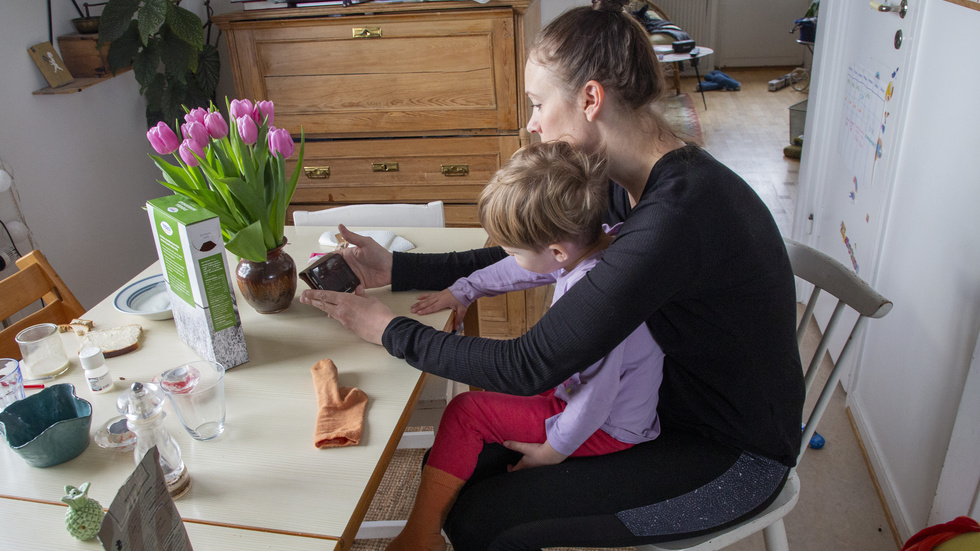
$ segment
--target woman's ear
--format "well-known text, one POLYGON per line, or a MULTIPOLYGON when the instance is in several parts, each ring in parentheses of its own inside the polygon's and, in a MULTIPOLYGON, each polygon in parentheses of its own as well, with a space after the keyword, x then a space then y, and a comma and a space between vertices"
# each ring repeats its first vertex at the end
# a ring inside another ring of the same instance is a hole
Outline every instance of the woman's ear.
POLYGON ((582 96, 584 100, 584 113, 588 122, 594 122, 601 108, 604 103, 605 95, 603 86, 598 81, 590 80, 584 86, 582 92, 582 96))

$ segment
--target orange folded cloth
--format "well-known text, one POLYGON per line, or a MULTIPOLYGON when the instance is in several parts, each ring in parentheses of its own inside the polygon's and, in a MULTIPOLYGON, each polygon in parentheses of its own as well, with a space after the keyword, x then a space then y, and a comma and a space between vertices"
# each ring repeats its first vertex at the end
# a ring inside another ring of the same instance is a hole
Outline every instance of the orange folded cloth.
POLYGON ((358 444, 362 435, 365 411, 368 398, 363 391, 354 387, 339 387, 337 368, 331 360, 325 359, 317 362, 311 369, 318 405, 318 412, 315 428, 314 443, 316 448, 339 447, 358 444))

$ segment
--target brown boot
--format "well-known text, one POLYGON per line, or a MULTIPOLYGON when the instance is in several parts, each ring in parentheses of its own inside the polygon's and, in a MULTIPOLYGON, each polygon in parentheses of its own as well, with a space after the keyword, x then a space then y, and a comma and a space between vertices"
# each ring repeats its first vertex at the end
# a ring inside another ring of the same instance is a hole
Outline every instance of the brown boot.
POLYGON ((422 472, 420 484, 412 510, 402 531, 387 547, 385 551, 444 551, 447 545, 441 531, 445 519, 465 481, 439 469, 425 465, 422 472))

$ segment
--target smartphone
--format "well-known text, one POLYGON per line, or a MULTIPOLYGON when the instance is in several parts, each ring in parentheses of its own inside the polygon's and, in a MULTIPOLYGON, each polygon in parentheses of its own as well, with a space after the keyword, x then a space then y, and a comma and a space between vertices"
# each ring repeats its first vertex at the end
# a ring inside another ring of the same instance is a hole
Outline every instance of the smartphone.
POLYGON ((330 253, 320 257, 307 267, 298 273, 299 277, 313 289, 343 292, 353 292, 360 283, 359 279, 344 259, 340 253, 330 253))

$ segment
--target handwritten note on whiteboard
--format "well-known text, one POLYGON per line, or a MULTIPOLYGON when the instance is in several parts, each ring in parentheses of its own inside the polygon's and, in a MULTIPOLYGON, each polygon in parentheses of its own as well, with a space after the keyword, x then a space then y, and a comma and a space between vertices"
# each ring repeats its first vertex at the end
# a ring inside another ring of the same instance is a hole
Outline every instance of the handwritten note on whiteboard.
POLYGON ((881 154, 880 134, 883 121, 887 86, 878 72, 867 70, 859 65, 849 65, 843 100, 842 117, 837 150, 861 186, 871 186, 875 162, 881 154))

